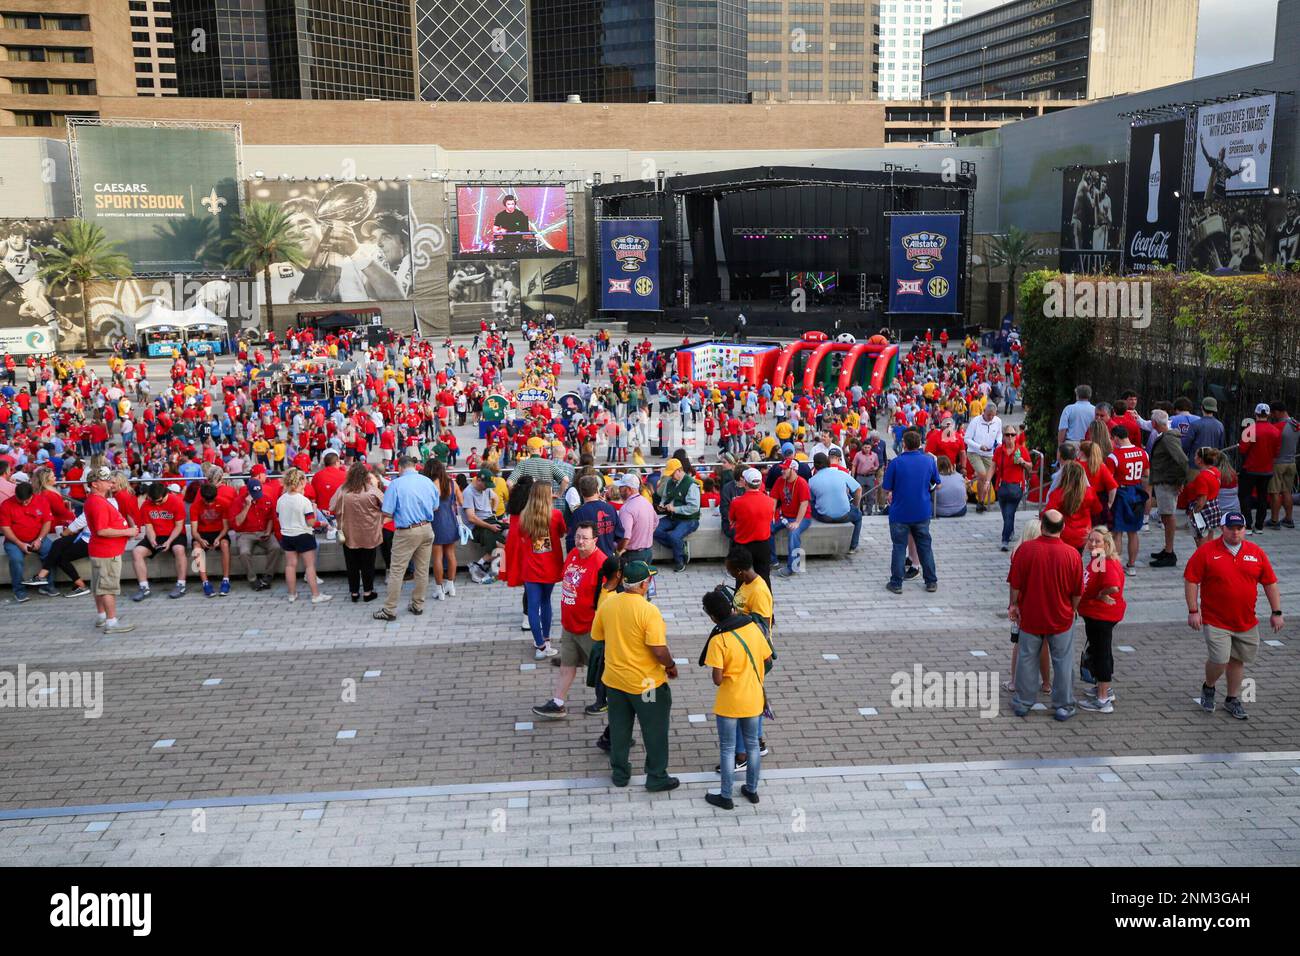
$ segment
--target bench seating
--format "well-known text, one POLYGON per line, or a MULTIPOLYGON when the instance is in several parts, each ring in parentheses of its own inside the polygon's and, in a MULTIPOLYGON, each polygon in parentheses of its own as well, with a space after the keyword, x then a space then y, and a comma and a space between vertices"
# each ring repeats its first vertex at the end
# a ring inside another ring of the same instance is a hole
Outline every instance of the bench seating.
MULTIPOLYGON (((850 524, 826 524, 813 521, 801 537, 806 556, 839 558, 846 556, 853 531, 850 524)), ((720 515, 706 511, 702 517, 699 529, 689 537, 692 560, 723 560, 730 547, 729 541, 721 534, 720 515)), ((320 536, 316 562, 320 572, 344 572, 345 566, 342 545, 320 536)), ((170 556, 158 556, 151 561, 152 577, 160 581, 171 581, 174 571, 170 556)), ((457 546, 457 559, 461 568, 482 556, 482 548, 472 541, 467 545, 457 546)), ((671 550, 656 543, 654 547, 654 560, 658 562, 672 562, 671 550)), ((135 580, 134 571, 129 553, 123 556, 122 580, 135 580)), ((220 576, 220 557, 216 554, 208 554, 209 575, 220 576)), ((242 563, 237 554, 232 553, 231 578, 235 580, 242 577, 242 563)), ((89 582, 89 560, 74 562, 85 580, 89 582)), ((778 535, 777 545, 779 553, 786 554, 788 536, 783 532, 778 535)), ((0 561, 0 584, 8 584, 8 563, 0 561)), ((29 555, 27 562, 27 571, 33 574, 39 569, 39 560, 29 555)), ((262 556, 255 556, 255 568, 262 567, 262 556)), ((59 574, 59 587, 65 587, 66 583, 59 574)))

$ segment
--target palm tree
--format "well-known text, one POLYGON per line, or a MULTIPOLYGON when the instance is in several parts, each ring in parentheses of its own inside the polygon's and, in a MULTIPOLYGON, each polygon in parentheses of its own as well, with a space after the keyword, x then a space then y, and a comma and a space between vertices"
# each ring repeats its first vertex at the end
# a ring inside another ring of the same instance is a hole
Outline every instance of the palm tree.
POLYGON ((1036 252, 1032 246, 1029 234, 1015 226, 1011 226, 1006 234, 992 236, 988 252, 991 265, 998 267, 1007 267, 1009 274, 1009 292, 1011 313, 1014 322, 1017 306, 1017 293, 1016 278, 1019 273, 1031 265, 1036 256, 1036 252))
POLYGON ((281 206, 265 202, 252 202, 245 208, 228 244, 228 268, 246 270, 252 275, 262 273, 267 315, 267 330, 274 330, 271 281, 269 268, 273 263, 287 262, 301 269, 308 264, 308 257, 302 246, 304 236, 281 206))
POLYGON ((87 354, 92 359, 96 354, 86 290, 89 283, 97 280, 123 278, 132 275, 133 269, 129 258, 118 249, 118 243, 109 241, 102 227, 79 219, 71 221, 66 231, 56 234, 54 244, 38 250, 44 259, 39 274, 52 285, 78 284, 87 354))

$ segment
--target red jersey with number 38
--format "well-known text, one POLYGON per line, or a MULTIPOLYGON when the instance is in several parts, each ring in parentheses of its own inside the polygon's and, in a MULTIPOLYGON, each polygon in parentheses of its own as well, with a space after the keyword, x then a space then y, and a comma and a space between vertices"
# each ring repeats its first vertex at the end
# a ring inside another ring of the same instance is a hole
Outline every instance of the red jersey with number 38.
POLYGON ((1121 487, 1141 484, 1144 475, 1149 474, 1150 466, 1148 454, 1144 449, 1131 445, 1123 447, 1116 447, 1107 460, 1117 483, 1121 487))

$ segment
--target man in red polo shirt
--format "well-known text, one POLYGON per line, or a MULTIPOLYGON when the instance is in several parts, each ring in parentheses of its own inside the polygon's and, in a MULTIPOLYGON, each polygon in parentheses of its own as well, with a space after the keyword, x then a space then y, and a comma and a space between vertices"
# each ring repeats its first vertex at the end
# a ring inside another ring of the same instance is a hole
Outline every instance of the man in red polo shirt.
POLYGON ((777 503, 777 516, 771 527, 769 558, 772 565, 777 563, 776 534, 783 529, 789 531, 789 552, 786 565, 778 569, 778 573, 784 577, 803 572, 803 554, 801 546, 801 536, 810 523, 811 496, 807 481, 799 474, 799 464, 794 458, 787 458, 781 463, 782 476, 775 484, 770 493, 777 503))
POLYGON ((1037 699, 1040 678, 1038 663, 1043 642, 1048 642, 1052 665, 1052 698, 1056 720, 1069 720, 1076 712, 1073 690, 1073 621, 1083 590, 1083 565, 1078 551, 1060 540, 1066 519, 1060 512, 1051 508, 1043 513, 1041 521, 1042 534, 1039 538, 1024 542, 1014 552, 1007 580, 1010 586, 1009 618, 1019 629, 1015 690, 1012 702, 1013 712, 1020 717, 1027 716, 1037 699))
MULTIPOLYGON (((338 455, 332 451, 323 456, 321 469, 311 478, 310 485, 315 494, 314 499, 322 512, 329 515, 327 508, 339 488, 347 481, 347 469, 340 465, 338 455)), ((334 540, 337 536, 337 530, 331 515, 327 539, 334 540)))
POLYGON ((763 477, 760 471, 751 467, 744 471, 741 476, 745 491, 731 500, 728 511, 728 519, 732 528, 734 544, 744 548, 752 555, 755 572, 770 586, 772 535, 777 501, 763 490, 763 477))
POLYGON ((91 493, 86 499, 84 512, 91 535, 88 550, 92 575, 91 587, 95 600, 97 615, 95 626, 105 633, 124 633, 134 629, 134 625, 121 623, 117 617, 116 599, 120 592, 122 557, 128 540, 136 536, 139 530, 124 517, 110 498, 114 475, 113 470, 105 465, 89 471, 88 482, 91 493))
POLYGON ((249 478, 230 505, 229 520, 235 533, 237 550, 243 564, 250 587, 255 591, 268 590, 283 564, 284 554, 274 533, 275 504, 279 494, 268 494, 259 478, 249 478), (265 572, 255 576, 252 557, 255 551, 265 554, 265 572))
POLYGON ((14 494, 0 503, 0 534, 9 563, 11 585, 15 603, 24 603, 29 600, 26 590, 25 560, 28 553, 44 559, 52 544, 45 539, 53 523, 52 513, 45 495, 34 494, 31 483, 23 481, 16 484, 14 494))
POLYGON ((1245 665, 1255 660, 1260 638, 1256 613, 1257 587, 1262 585, 1271 609, 1271 627, 1275 633, 1285 626, 1276 574, 1265 552, 1255 544, 1246 541, 1247 519, 1240 511, 1224 513, 1221 522, 1223 535, 1200 546, 1186 565, 1184 573, 1189 628, 1202 630, 1208 649, 1205 677, 1199 700, 1203 710, 1212 714, 1214 707, 1215 685, 1220 677, 1227 673, 1227 691, 1223 707, 1234 719, 1248 719, 1239 696, 1245 665))

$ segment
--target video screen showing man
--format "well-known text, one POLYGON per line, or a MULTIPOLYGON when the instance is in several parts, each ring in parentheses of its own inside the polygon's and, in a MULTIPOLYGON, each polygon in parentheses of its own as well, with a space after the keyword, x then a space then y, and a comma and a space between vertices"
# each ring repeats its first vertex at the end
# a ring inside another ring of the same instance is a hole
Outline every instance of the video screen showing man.
POLYGON ((514 195, 507 195, 502 200, 503 208, 495 216, 487 239, 493 251, 499 253, 514 254, 529 253, 537 251, 537 242, 534 230, 527 214, 518 208, 517 199, 514 195))

